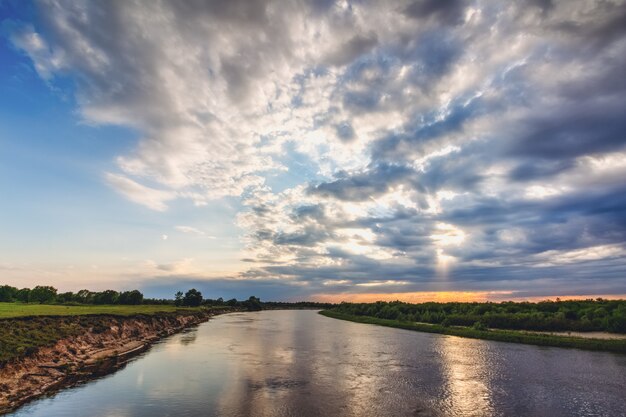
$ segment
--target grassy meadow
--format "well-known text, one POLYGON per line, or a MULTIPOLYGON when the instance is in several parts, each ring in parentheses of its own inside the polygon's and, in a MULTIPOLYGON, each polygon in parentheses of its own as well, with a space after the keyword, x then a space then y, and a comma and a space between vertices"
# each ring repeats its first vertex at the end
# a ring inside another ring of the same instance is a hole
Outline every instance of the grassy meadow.
POLYGON ((67 316, 107 314, 125 316, 130 316, 138 314, 151 314, 184 310, 196 310, 201 307, 178 307, 171 305, 54 305, 23 303, 0 303, 0 319, 37 316, 67 316))

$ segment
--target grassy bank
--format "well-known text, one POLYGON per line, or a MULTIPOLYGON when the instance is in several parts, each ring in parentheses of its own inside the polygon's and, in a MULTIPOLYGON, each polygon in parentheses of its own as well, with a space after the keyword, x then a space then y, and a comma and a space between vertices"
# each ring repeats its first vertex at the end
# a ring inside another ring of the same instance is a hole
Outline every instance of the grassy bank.
POLYGON ((88 329, 95 333, 106 330, 102 323, 102 318, 110 317, 155 316, 174 316, 180 314, 195 314, 202 315, 209 311, 228 310, 228 307, 216 308, 209 309, 204 307, 190 308, 183 308, 172 306, 149 305, 129 306, 110 305, 94 306, 70 306, 0 303, 0 365, 9 360, 34 353, 41 347, 54 345, 58 341, 65 338, 83 333, 88 329))
POLYGON ((574 348, 622 353, 626 353, 626 340, 611 340, 589 339, 523 332, 511 330, 478 330, 468 327, 444 326, 433 324, 429 324, 383 319, 373 317, 349 315, 330 310, 324 310, 319 314, 332 318, 368 324, 372 324, 409 330, 480 339, 545 346, 574 348))
POLYGON ((171 305, 69 305, 71 306, 61 305, 29 304, 23 303, 0 303, 0 319, 7 318, 11 318, 37 316, 66 316, 89 315, 107 314, 111 315, 130 316, 140 314, 171 313, 177 311, 192 311, 200 308, 192 308, 178 307, 171 305))

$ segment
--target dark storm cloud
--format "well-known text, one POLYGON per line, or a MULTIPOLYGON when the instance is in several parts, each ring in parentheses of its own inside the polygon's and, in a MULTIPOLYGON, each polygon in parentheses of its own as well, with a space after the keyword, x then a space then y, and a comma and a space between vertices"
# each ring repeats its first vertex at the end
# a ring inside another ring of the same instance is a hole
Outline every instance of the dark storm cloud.
POLYGON ((310 219, 320 222, 325 218, 325 214, 323 205, 307 205, 303 206, 300 206, 294 209, 292 215, 293 218, 298 221, 304 221, 310 219))
POLYGON ((599 105, 595 106, 590 103, 586 106, 568 106, 567 111, 557 110, 555 114, 537 115, 524 121, 525 131, 513 145, 511 152, 518 155, 552 159, 574 158, 581 155, 618 150, 626 145, 626 120, 623 116, 626 112, 626 98, 608 106, 599 105))
POLYGON ((424 147, 431 141, 462 131, 465 122, 477 116, 484 110, 480 99, 475 98, 468 101, 462 100, 452 106, 443 118, 433 114, 417 114, 414 119, 404 127, 404 134, 394 134, 381 138, 373 144, 372 157, 376 160, 395 160, 424 154, 424 147))
POLYGON ((316 185, 309 188, 309 193, 328 197, 332 197, 346 201, 361 201, 379 196, 385 193, 394 185, 414 177, 415 173, 413 170, 405 166, 397 165, 384 164, 375 167, 365 172, 356 174, 339 173, 340 178, 334 181, 316 185))
POLYGON ((509 179, 516 181, 529 181, 554 176, 575 167, 575 164, 570 160, 540 160, 531 159, 522 162, 509 173, 509 179))
POLYGON ((356 138, 354 130, 351 124, 347 122, 342 122, 337 125, 336 126, 337 135, 342 141, 347 142, 351 142, 356 138))
POLYGON ((263 0, 182 0, 171 2, 171 5, 178 18, 182 22, 199 19, 217 19, 230 21, 239 24, 264 25, 267 21, 266 11, 270 2, 263 0))
POLYGON ((367 34, 358 34, 353 37, 344 44, 340 45, 339 48, 328 57, 328 63, 335 66, 341 66, 352 62, 357 58, 373 49, 378 43, 377 33, 371 32, 367 34))
POLYGON ((413 2, 404 9, 404 13, 408 16, 415 19, 421 19, 434 18, 440 23, 454 25, 462 23, 464 11, 467 3, 462 0, 451 0, 447 1, 431 0, 419 0, 413 2))
POLYGON ((450 32, 439 29, 425 32, 413 39, 409 39, 400 48, 397 52, 403 62, 411 64, 411 71, 407 81, 427 91, 433 86, 434 82, 444 76, 452 69, 455 62, 462 56, 463 50, 463 43, 459 40, 450 32))
POLYGON ((616 41, 621 41, 626 32, 626 4, 622 2, 603 1, 595 5, 595 13, 589 14, 579 21, 575 20, 565 19, 556 22, 550 26, 570 36, 575 36, 579 42, 593 49, 600 49, 616 41))
POLYGON ((314 226, 307 226, 301 231, 294 233, 288 233, 282 232, 276 233, 273 237, 273 243, 277 245, 287 245, 310 246, 323 242, 332 237, 327 231, 314 226))

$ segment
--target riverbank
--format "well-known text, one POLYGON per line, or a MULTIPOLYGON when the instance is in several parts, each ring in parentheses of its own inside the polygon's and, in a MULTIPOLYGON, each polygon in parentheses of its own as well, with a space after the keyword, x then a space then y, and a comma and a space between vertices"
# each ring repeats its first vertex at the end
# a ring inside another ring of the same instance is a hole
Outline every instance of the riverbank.
POLYGON ((621 353, 626 353, 626 339, 600 339, 564 336, 559 336, 543 333, 537 333, 508 330, 479 330, 469 327, 451 326, 445 327, 440 325, 390 320, 371 317, 350 315, 329 310, 322 310, 319 314, 332 318, 368 324, 372 324, 409 330, 479 339, 544 346, 573 348, 621 353))
POLYGON ((212 316, 232 311, 231 309, 188 309, 169 312, 156 312, 152 314, 138 314, 129 316, 104 314, 96 315, 26 317, 0 320, 0 351, 4 353, 0 365, 0 414, 6 413, 33 399, 79 383, 94 377, 107 374, 123 366, 132 357, 146 350, 157 340, 208 320, 212 316))

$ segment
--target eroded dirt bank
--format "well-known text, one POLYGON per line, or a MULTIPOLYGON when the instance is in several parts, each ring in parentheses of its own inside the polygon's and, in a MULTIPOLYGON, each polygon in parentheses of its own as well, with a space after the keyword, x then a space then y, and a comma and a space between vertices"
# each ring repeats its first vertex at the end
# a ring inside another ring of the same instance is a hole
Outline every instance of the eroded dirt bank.
MULTIPOLYGON (((69 324, 74 327, 73 335, 62 338, 51 346, 41 347, 23 357, 11 360, 0 365, 0 414, 6 413, 35 398, 104 374, 110 373, 122 366, 133 356, 145 350, 157 340, 208 320, 212 316, 229 311, 196 311, 198 312, 170 313, 124 317, 104 315, 100 316, 46 317, 45 320, 59 321, 59 326, 65 326, 69 324)), ((34 320, 31 318, 1 320, 1 325, 19 328, 21 320, 34 320)))

